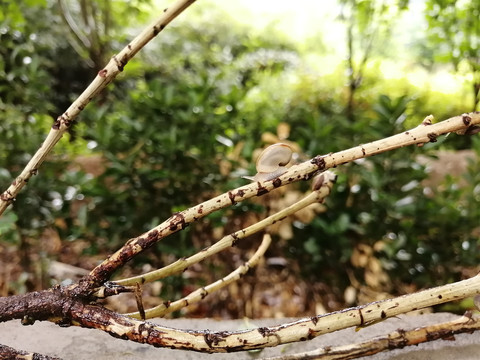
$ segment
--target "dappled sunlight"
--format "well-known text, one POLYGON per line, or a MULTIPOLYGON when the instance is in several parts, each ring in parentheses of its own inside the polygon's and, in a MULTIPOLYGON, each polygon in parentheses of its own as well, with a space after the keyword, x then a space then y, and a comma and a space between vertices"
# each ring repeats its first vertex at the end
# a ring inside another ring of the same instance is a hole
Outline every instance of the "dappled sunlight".
POLYGON ((425 89, 430 88, 436 92, 458 96, 461 96, 465 81, 464 76, 453 74, 446 72, 441 72, 431 73, 421 68, 416 68, 416 69, 409 71, 406 75, 411 84, 417 87, 425 89))

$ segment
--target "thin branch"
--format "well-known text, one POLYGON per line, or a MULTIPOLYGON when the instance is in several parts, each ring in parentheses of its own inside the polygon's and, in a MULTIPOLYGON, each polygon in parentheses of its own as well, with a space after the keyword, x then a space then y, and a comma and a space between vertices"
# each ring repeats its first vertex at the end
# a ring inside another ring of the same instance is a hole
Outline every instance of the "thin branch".
MULTIPOLYGON (((271 237, 269 234, 265 234, 259 247, 252 257, 244 264, 223 278, 213 283, 194 291, 183 298, 173 302, 167 302, 155 307, 149 309, 145 311, 144 315, 146 319, 157 317, 162 317, 169 313, 176 311, 202 300, 208 295, 236 281, 248 272, 251 268, 255 267, 271 244, 271 237)), ((140 311, 135 313, 125 314, 125 315, 139 319, 142 318, 140 311)))
POLYGON ((170 23, 175 18, 189 6, 195 2, 195 0, 177 0, 172 6, 164 10, 161 16, 153 23, 148 26, 119 53, 113 56, 107 65, 103 69, 99 71, 97 76, 87 88, 55 122, 52 127, 46 139, 25 167, 21 173, 12 183, 0 196, 0 216, 5 211, 33 175, 37 174, 39 168, 50 152, 66 131, 71 125, 73 121, 84 108, 90 103, 92 99, 108 85, 123 69, 130 59, 136 55, 141 49, 170 23))
POLYGON ((375 155, 410 145, 422 145, 426 143, 437 141, 438 136, 452 132, 457 132, 458 134, 473 133, 480 121, 480 112, 476 112, 457 116, 432 125, 433 117, 429 116, 418 126, 410 130, 382 139, 335 153, 321 156, 319 155, 310 160, 291 167, 282 175, 277 178, 261 182, 255 182, 229 191, 195 206, 177 213, 173 215, 162 223, 149 231, 135 238, 130 239, 124 246, 94 269, 90 273, 84 280, 84 286, 92 289, 100 286, 109 279, 112 273, 139 253, 150 247, 162 239, 186 227, 193 222, 218 210, 255 196, 261 196, 276 188, 301 180, 308 180, 318 172, 363 158, 375 155))
POLYGON ((134 285, 137 283, 142 283, 150 282, 161 279, 182 271, 188 267, 205 259, 210 256, 237 244, 239 240, 247 237, 281 220, 314 203, 321 202, 329 195, 337 176, 331 172, 324 173, 319 187, 297 202, 266 218, 252 225, 228 235, 224 237, 213 245, 204 249, 188 258, 183 258, 160 269, 144 274, 126 279, 117 280, 112 283, 123 286, 134 285))
POLYGON ((417 328, 409 330, 399 329, 386 335, 376 337, 364 342, 334 347, 326 347, 307 352, 289 355, 278 356, 265 359, 266 360, 348 360, 373 355, 382 352, 437 340, 441 339, 454 340, 454 335, 462 333, 471 333, 480 329, 480 317, 468 314, 455 320, 417 328))

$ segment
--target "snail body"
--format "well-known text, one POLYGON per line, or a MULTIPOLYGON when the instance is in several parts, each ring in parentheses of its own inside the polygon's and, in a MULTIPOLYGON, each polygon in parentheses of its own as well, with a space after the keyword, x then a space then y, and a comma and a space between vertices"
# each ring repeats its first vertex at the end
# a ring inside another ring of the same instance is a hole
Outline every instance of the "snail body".
POLYGON ((254 177, 248 176, 243 177, 253 181, 257 181, 261 182, 275 179, 287 171, 286 165, 290 162, 293 153, 292 149, 289 145, 282 143, 278 143, 270 146, 263 150, 256 162, 256 167, 257 173, 254 177))

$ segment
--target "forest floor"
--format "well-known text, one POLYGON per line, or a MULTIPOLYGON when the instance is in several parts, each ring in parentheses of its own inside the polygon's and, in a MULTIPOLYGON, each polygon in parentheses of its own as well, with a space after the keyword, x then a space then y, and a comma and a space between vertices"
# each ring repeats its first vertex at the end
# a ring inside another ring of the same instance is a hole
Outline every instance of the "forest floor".
MULTIPOLYGON (((376 336, 384 335, 399 328, 405 330, 454 319, 459 316, 447 313, 436 313, 420 315, 403 315, 365 328, 359 331, 351 328, 318 337, 310 341, 289 344, 263 350, 259 352, 247 352, 223 354, 205 354, 169 349, 161 349, 114 338, 107 334, 95 330, 72 327, 62 328, 50 323, 38 322, 31 326, 22 326, 18 320, 0 324, 0 343, 20 349, 37 352, 72 360, 94 359, 98 360, 121 359, 140 359, 144 360, 173 359, 259 359, 308 351, 322 347, 361 342, 376 336)), ((375 360, 452 360, 477 360, 480 353, 480 331, 469 334, 455 335, 455 340, 440 340, 381 353, 362 359, 375 360)), ((187 329, 231 330, 245 328, 245 321, 239 320, 183 319, 166 319, 156 321, 168 327, 187 329)), ((250 325, 265 326, 277 325, 294 319, 262 319, 253 321, 250 325)))

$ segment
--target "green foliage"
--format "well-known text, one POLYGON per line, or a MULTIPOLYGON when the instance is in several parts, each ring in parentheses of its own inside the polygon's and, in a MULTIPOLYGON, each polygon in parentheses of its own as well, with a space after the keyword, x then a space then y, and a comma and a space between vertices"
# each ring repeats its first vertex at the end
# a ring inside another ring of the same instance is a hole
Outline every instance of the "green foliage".
POLYGON ((480 101, 480 60, 478 55, 480 48, 480 28, 478 25, 478 19, 480 15, 480 4, 477 0, 461 1, 430 0, 426 2, 426 17, 431 31, 428 32, 427 38, 433 51, 431 53, 435 62, 451 63, 457 71, 466 74, 473 75, 472 83, 473 91, 473 110, 476 110, 477 106, 480 101))
POLYGON ((452 62, 457 68, 462 60, 472 61, 478 64, 478 49, 480 38, 480 31, 477 25, 478 18, 480 15, 480 4, 476 1, 448 1, 430 0, 426 2, 426 16, 431 30, 428 34, 428 38, 436 45, 435 52, 435 60, 442 62, 452 62))
MULTIPOLYGON (((274 132, 279 122, 287 122, 291 128, 290 140, 297 142, 308 156, 336 151, 404 131, 432 112, 439 118, 465 111, 458 108, 459 100, 436 97, 436 93, 414 87, 405 80, 386 81, 375 66, 362 70, 363 82, 356 95, 354 123, 344 112, 348 96, 344 86, 346 78, 342 63, 329 75, 319 74, 308 66, 303 55, 290 40, 265 33, 255 34, 226 15, 204 10, 201 6, 190 12, 188 21, 177 21, 125 68, 125 72, 98 100, 85 109, 70 141, 62 141, 39 173, 18 197, 14 207, 0 221, 1 240, 17 243, 27 236, 36 237, 47 228, 55 227, 64 242, 81 240, 87 243, 84 253, 88 255, 114 251, 128 239, 157 225, 172 214, 244 182, 234 174, 245 164, 233 161, 231 171, 222 171, 221 163, 242 144, 240 158, 251 159, 253 149, 263 146, 262 133, 274 132)), ((347 271, 357 272, 351 263, 352 252, 358 244, 384 244, 375 254, 393 279, 424 286, 461 277, 457 266, 471 266, 477 259, 478 240, 471 229, 478 228, 479 209, 479 161, 471 163, 464 186, 457 186, 458 179, 450 178, 428 197, 423 183, 429 175, 417 161, 420 153, 434 154, 441 144, 437 143, 421 149, 402 149, 337 168, 339 182, 327 202, 328 212, 321 214, 308 225, 295 223, 295 237, 288 242, 278 245, 278 253, 289 253, 315 281, 326 281, 342 290, 349 282, 347 271)), ((32 8, 17 4, 9 5, 7 16, 0 17, 0 52, 4 60, 0 65, 0 182, 3 190, 21 170, 42 141, 52 122, 96 73, 87 63, 94 52, 85 51, 80 59, 64 34, 66 26, 47 3, 30 0, 32 8)), ((192 237, 210 239, 214 227, 232 227, 225 214, 241 215, 248 211, 261 213, 260 204, 235 207, 230 213, 218 213, 162 242, 132 265, 139 268, 147 262, 155 266, 172 258, 193 254, 192 237)), ((98 44, 104 44, 101 58, 125 43, 126 33, 120 27, 121 23, 134 24, 134 16, 129 17, 132 4, 125 3, 112 9, 116 24, 98 44)), ((381 26, 372 11, 394 24, 389 8, 376 8, 374 2, 344 2, 344 6, 356 5, 358 28, 371 32, 381 26)), ((175 277, 164 287, 171 293, 178 292, 183 280, 175 277)), ((480 153, 479 139, 472 139, 472 146, 480 153)), ((394 9, 396 14, 406 3, 400 3, 394 9)), ((81 9, 73 7, 72 14, 81 14, 81 9)), ((455 146, 464 147, 464 137, 455 146)), ((383 61, 378 51, 375 61, 383 61)))
MULTIPOLYGON (((4 190, 27 163, 43 141, 55 117, 64 111, 74 97, 85 88, 94 73, 77 55, 64 35, 68 32, 58 14, 58 10, 51 2, 31 0, 27 2, 10 2, 6 5, 2 4, 2 11, 0 17, 0 40, 2 44, 0 51, 0 98, 0 184, 4 190)), ((79 229, 72 225, 72 233, 67 235, 74 239, 85 229, 85 221, 74 221, 71 216, 76 217, 76 211, 71 213, 68 205, 80 200, 83 195, 77 190, 91 179, 78 168, 66 169, 72 159, 79 153, 89 154, 85 139, 78 138, 74 141, 60 143, 40 171, 40 176, 34 177, 18 197, 8 219, 16 219, 16 228, 10 228, 8 237, 2 231, 2 239, 24 240, 28 237, 38 237, 45 228, 52 226, 56 219, 66 219, 66 223, 73 222, 80 224, 79 229)), ((72 130, 70 137, 73 141, 75 130, 82 132, 85 125, 81 124, 72 130)))
MULTIPOLYGON (((339 267, 356 271, 351 262, 352 249, 358 244, 367 244, 373 247, 382 242, 382 248, 374 255, 382 260, 384 267, 395 281, 414 282, 420 286, 428 286, 461 279, 461 274, 450 271, 456 265, 473 266, 479 260, 475 249, 479 247, 478 237, 475 233, 480 215, 478 208, 478 176, 480 165, 478 159, 470 162, 464 185, 460 185, 458 177, 448 177, 442 185, 432 189, 423 184, 428 177, 425 167, 418 163, 417 156, 421 153, 434 155, 439 146, 431 145, 428 150, 400 149, 390 153, 362 160, 338 170, 340 174, 335 191, 327 200, 329 211, 305 227, 296 230, 295 239, 301 239, 296 246, 295 257, 301 257, 307 273, 330 273, 338 275, 339 267)), ((368 134, 375 138, 381 138, 401 131, 410 99, 405 96, 393 99, 381 94, 377 103, 372 106, 376 113, 374 118, 359 119, 359 128, 368 129, 368 134)), ((345 272, 341 286, 346 286, 349 282, 345 272)), ((345 132, 338 127, 334 130, 339 133, 345 132)), ((343 278, 337 277, 336 282, 343 278)))
POLYGON ((5 241, 13 243, 19 243, 18 234, 16 228, 16 223, 18 219, 17 215, 12 211, 7 211, 0 219, 0 237, 5 241))

